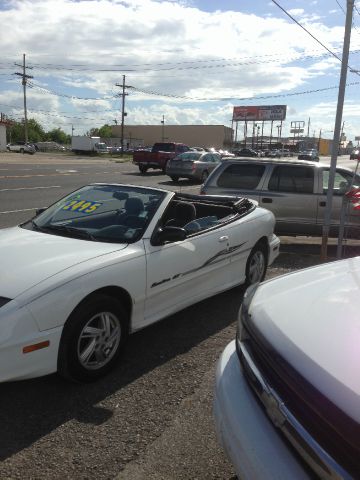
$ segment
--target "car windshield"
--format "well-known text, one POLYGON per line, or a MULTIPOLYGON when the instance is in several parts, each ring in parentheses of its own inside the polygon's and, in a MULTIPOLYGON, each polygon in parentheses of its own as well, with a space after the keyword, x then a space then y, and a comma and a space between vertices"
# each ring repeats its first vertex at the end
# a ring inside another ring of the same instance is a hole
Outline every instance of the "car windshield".
POLYGON ((157 190, 147 189, 130 186, 96 184, 84 187, 65 197, 28 222, 21 225, 22 227, 46 233, 88 240, 121 243, 132 243, 140 239, 166 193, 157 190))

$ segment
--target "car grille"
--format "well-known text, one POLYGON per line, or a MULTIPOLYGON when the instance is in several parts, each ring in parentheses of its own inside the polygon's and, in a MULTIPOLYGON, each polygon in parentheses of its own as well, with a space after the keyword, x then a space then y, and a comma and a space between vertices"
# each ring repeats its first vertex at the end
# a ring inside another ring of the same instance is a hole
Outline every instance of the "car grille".
POLYGON ((257 334, 246 328, 246 340, 237 339, 237 351, 247 379, 263 405, 269 418, 276 427, 280 429, 303 459, 320 478, 327 479, 343 479, 360 478, 359 425, 348 417, 311 385, 268 345, 266 341, 257 334))

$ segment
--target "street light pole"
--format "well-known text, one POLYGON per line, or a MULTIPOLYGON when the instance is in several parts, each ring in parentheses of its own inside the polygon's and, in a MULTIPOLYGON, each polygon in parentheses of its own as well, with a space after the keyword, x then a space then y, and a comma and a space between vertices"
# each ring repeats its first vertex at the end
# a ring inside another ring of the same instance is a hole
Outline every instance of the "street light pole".
POLYGON ((340 78, 338 95, 338 99, 334 131, 333 144, 330 167, 327 194, 325 216, 322 231, 321 260, 326 262, 327 256, 327 249, 331 220, 331 216, 333 193, 339 143, 340 139, 340 133, 344 100, 348 65, 349 51, 351 32, 354 0, 347 0, 347 6, 345 27, 343 47, 342 61, 340 78))

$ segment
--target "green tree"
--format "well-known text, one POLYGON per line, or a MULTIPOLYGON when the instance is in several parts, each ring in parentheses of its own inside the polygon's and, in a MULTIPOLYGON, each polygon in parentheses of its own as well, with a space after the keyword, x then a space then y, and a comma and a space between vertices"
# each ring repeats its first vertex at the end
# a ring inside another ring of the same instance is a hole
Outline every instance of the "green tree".
POLYGON ((112 128, 110 125, 106 124, 99 129, 99 136, 103 138, 111 138, 112 136, 112 128))
POLYGON ((47 136, 45 131, 39 122, 38 122, 34 119, 29 119, 28 122, 28 136, 29 142, 38 142, 45 141, 47 136))
POLYGON ((12 143, 15 142, 19 141, 23 141, 25 137, 24 131, 24 127, 22 123, 16 121, 12 121, 12 123, 10 127, 8 127, 7 132, 7 140, 12 143))
POLYGON ((60 144, 67 144, 71 143, 71 136, 67 134, 62 130, 59 128, 55 128, 48 132, 47 131, 47 136, 48 140, 50 140, 56 142, 60 144))
MULTIPOLYGON (((44 141, 46 138, 46 133, 40 123, 33 119, 28 119, 28 138, 29 142, 33 142, 44 141)), ((13 121, 13 124, 9 127, 8 132, 8 137, 9 141, 13 142, 20 141, 25 141, 25 133, 24 122, 13 121)))
POLYGON ((90 131, 86 132, 86 135, 89 136, 100 136, 99 133, 99 129, 97 128, 91 128, 90 131))

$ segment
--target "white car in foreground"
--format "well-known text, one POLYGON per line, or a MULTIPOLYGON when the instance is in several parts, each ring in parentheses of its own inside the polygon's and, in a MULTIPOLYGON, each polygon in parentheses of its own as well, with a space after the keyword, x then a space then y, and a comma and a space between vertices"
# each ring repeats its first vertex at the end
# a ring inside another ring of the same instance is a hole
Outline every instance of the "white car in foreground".
POLYGON ((239 315, 236 341, 229 344, 223 352, 217 367, 214 408, 218 437, 234 466, 238 477, 245 480, 312 479, 316 477, 324 479, 356 479, 360 478, 360 300, 360 256, 303 270, 248 288, 239 315))
POLYGON ((2 271, 0 281, 0 381, 30 378, 58 371, 66 377, 80 381, 90 381, 102 375, 112 368, 129 333, 133 332, 205 298, 244 282, 253 283, 263 279, 267 267, 279 253, 279 239, 273 234, 274 218, 270 212, 245 199, 230 197, 187 196, 159 189, 115 184, 91 184, 70 194, 22 225, 0 231, 0 263, 2 271))

